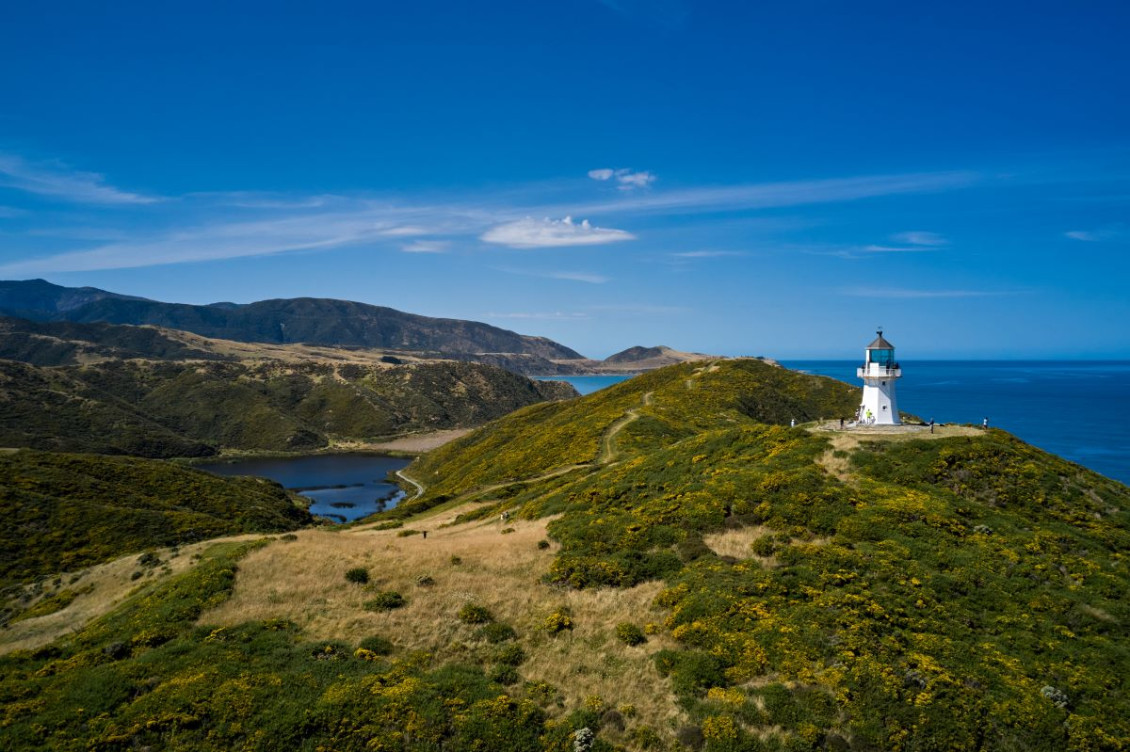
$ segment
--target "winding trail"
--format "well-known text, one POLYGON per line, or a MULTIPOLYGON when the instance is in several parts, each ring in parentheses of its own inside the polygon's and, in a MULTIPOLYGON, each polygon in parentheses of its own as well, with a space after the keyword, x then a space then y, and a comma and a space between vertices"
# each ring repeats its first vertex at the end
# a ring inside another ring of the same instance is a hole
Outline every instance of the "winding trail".
POLYGON ((425 487, 420 483, 406 475, 402 471, 398 470, 394 472, 398 477, 414 486, 416 489, 416 494, 411 498, 414 499, 421 497, 425 492, 425 487))
MULTIPOLYGON (((606 465, 612 464, 618 456, 614 442, 616 437, 622 430, 640 417, 639 410, 642 408, 638 407, 629 409, 622 417, 611 425, 602 440, 602 450, 595 464, 606 465)), ((644 394, 641 407, 649 406, 653 403, 653 392, 648 392, 644 394)))

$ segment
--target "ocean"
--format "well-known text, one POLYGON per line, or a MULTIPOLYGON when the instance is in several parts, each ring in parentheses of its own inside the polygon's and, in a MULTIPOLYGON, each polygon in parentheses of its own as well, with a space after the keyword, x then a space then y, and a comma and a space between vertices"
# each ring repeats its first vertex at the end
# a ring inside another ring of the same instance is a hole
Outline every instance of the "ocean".
MULTIPOLYGON (((986 416, 991 426, 1003 428, 1027 442, 1130 485, 1130 361, 902 361, 903 378, 897 384, 898 409, 940 423, 969 423, 979 425, 986 416)), ((782 365, 800 371, 836 378, 854 385, 861 384, 854 374, 861 361, 798 360, 782 361, 782 365)), ((561 377, 585 394, 625 379, 618 376, 561 377)))

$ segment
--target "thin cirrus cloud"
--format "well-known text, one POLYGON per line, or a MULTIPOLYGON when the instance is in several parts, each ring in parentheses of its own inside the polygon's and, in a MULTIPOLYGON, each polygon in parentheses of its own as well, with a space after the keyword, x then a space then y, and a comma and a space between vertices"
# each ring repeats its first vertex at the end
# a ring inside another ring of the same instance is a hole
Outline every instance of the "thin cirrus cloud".
POLYGON ((71 203, 109 205, 136 205, 157 203, 160 198, 122 190, 107 184, 103 175, 96 173, 71 170, 59 163, 33 163, 14 155, 0 153, 0 186, 11 188, 27 193, 71 203))
POLYGON ((894 299, 945 299, 987 297, 1012 295, 1019 294, 1015 291, 1001 291, 958 289, 942 289, 938 290, 905 288, 850 287, 840 290, 841 294, 853 297, 860 297, 894 299))
POLYGON ((1100 242, 1112 240, 1121 236, 1124 232, 1122 226, 1115 226, 1092 230, 1080 230, 1065 232, 1064 236, 1070 239, 1085 242, 1100 242))
POLYGON ((587 272, 565 271, 537 271, 507 267, 496 267, 498 271, 513 275, 581 282, 591 284, 603 284, 611 280, 606 276, 587 272))
POLYGON ((450 245, 449 241, 426 240, 418 240, 401 246, 402 251, 408 253, 423 253, 427 254, 444 253, 448 251, 450 245))
MULTIPOLYGON (((116 190, 92 174, 62 176, 51 189, 41 174, 39 190, 66 191, 71 198, 117 204, 113 218, 132 207, 145 213, 116 225, 101 222, 86 247, 49 255, 8 253, 9 262, 0 266, 1 275, 57 273, 143 267, 333 249, 367 243, 386 243, 406 252, 435 253, 442 250, 433 236, 479 238, 486 243, 514 248, 558 248, 601 245, 636 240, 633 232, 565 219, 533 219, 528 215, 603 214, 625 216, 653 213, 692 214, 850 201, 869 197, 960 189, 979 180, 977 174, 952 172, 873 176, 682 189, 673 191, 617 191, 614 198, 588 204, 577 202, 515 206, 512 191, 468 199, 457 196, 448 201, 425 202, 414 196, 399 196, 395 202, 371 200, 362 196, 251 194, 190 194, 150 206, 156 199, 116 190)), ((20 172, 29 162, 7 158, 1 178, 20 172)), ((49 225, 20 231, 26 237, 60 229, 54 219, 49 225)), ((707 258, 716 251, 689 251, 685 258, 707 258)))
POLYGON ((107 243, 92 249, 12 262, 0 266, 0 275, 34 274, 146 267, 162 264, 213 261, 244 257, 262 256, 280 253, 331 249, 379 239, 398 236, 401 226, 387 219, 380 219, 380 213, 346 212, 335 214, 325 213, 284 218, 216 224, 144 238, 107 243))
POLYGON ((592 226, 588 220, 577 223, 567 216, 561 220, 546 218, 538 220, 529 217, 495 226, 483 233, 479 238, 485 242, 523 249, 599 245, 634 240, 637 236, 623 230, 592 226))
POLYGON ((588 177, 601 182, 614 181, 620 191, 629 191, 646 187, 657 180, 657 176, 647 171, 635 171, 625 168, 614 169, 610 168, 601 168, 588 171, 588 177))
POLYGON ((556 311, 554 312, 511 312, 507 313, 491 312, 483 314, 483 318, 492 319, 539 320, 555 320, 559 321, 584 320, 591 318, 588 314, 581 312, 568 312, 556 311))
POLYGON ((716 258, 729 257, 737 257, 747 255, 743 252, 737 251, 711 250, 698 250, 700 251, 678 252, 668 254, 674 258, 689 259, 716 258))
POLYGON ((894 241, 915 246, 936 247, 948 245, 949 240, 937 232, 921 231, 908 231, 895 234, 891 237, 894 241))

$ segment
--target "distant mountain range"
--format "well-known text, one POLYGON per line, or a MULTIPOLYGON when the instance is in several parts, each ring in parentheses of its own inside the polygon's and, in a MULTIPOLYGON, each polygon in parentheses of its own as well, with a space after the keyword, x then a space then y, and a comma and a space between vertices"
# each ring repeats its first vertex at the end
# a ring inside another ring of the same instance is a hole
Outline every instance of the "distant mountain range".
POLYGON ((68 365, 114 359, 186 360, 317 359, 340 361, 373 361, 385 356, 424 360, 456 360, 488 364, 528 376, 636 373, 679 363, 718 357, 675 350, 666 346, 632 347, 602 360, 590 359, 548 338, 523 335, 478 322, 420 316, 388 308, 343 300, 308 298, 266 300, 250 304, 218 303, 207 305, 172 304, 114 293, 90 287, 70 288, 39 280, 0 282, 0 359, 18 360, 41 366, 68 365), (315 350, 334 347, 334 352, 315 350))
POLYGON ((425 317, 378 306, 342 300, 307 298, 265 300, 249 304, 217 303, 206 305, 175 304, 122 295, 90 287, 68 288, 40 280, 0 282, 0 314, 35 321, 151 325, 240 342, 297 343, 448 353, 513 353, 551 359, 583 359, 578 352, 545 338, 526 336, 478 322, 425 317))

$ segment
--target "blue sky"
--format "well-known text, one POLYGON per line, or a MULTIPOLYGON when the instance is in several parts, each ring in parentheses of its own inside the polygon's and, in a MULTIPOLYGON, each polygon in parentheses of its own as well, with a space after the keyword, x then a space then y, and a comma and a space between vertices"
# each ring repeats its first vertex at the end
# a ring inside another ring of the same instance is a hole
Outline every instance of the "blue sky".
POLYGON ((1122 2, 682 2, 678 0, 576 0, 466 3, 419 0, 411 3, 43 2, 10 6, 0 27, 0 279, 34 278, 190 303, 305 296, 353 299, 428 315, 473 319, 557 340, 593 357, 638 344, 785 358, 857 356, 881 323, 904 358, 1130 357, 1130 44, 1130 6, 1122 2))

